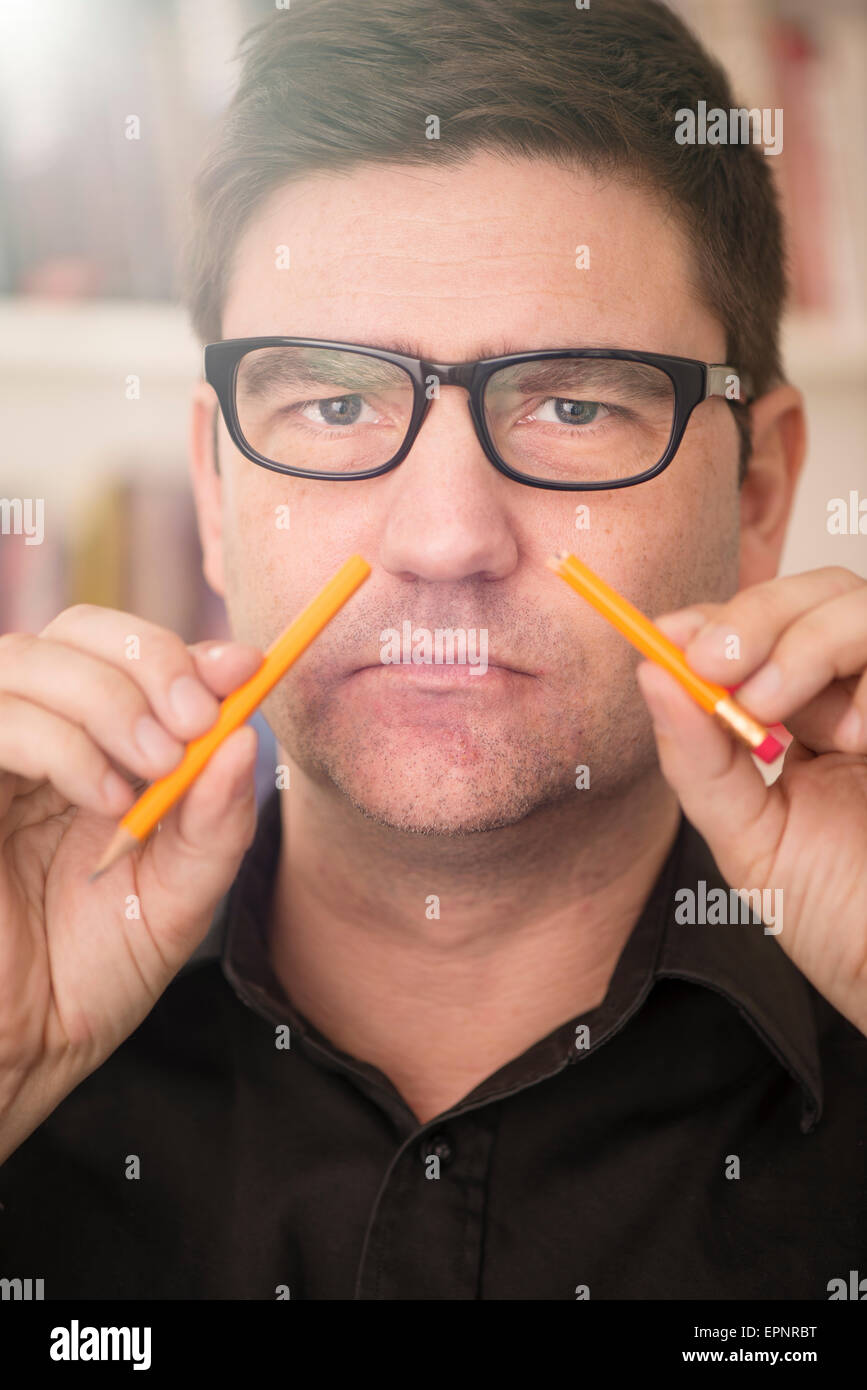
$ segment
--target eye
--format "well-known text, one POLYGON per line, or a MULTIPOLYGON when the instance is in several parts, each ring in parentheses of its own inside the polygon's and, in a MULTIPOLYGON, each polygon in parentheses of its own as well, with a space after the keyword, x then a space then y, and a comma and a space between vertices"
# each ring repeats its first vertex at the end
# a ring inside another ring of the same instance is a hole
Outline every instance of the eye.
POLYGON ((601 402, 557 397, 551 397, 533 412, 531 417, 541 421, 555 422, 570 425, 581 425, 597 423, 608 416, 609 412, 601 402))
POLYGON ((361 395, 353 394, 322 398, 307 402, 297 408, 302 417, 314 423, 341 426, 353 425, 363 419, 376 420, 376 414, 361 395))

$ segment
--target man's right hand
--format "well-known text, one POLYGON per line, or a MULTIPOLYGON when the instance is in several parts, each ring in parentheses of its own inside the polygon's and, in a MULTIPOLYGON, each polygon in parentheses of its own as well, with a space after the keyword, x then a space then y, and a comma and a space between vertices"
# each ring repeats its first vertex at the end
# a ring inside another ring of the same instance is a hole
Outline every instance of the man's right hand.
POLYGON ((128 778, 155 781, 178 765, 187 743, 214 725, 222 698, 251 676, 264 659, 258 648, 229 641, 186 646, 175 633, 118 610, 79 604, 62 612, 38 635, 12 633, 0 637, 0 1162, 4 1161, 61 1101, 133 1032, 202 940, 254 834, 256 731, 246 724, 229 737, 142 847, 124 857, 93 882, 87 880, 121 818, 138 797, 128 778))

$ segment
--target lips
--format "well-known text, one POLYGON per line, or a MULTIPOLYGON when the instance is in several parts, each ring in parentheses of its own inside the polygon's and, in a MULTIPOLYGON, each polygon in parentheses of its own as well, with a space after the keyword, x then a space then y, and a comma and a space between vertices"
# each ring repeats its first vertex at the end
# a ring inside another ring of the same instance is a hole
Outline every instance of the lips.
POLYGON ((495 686, 502 686, 527 674, 508 667, 489 662, 485 665, 473 666, 467 663, 440 664, 432 663, 379 663, 359 668, 351 673, 351 679, 378 685, 382 689, 389 688, 395 691, 413 689, 435 691, 485 689, 490 690, 495 686))
POLYGON ((344 675, 353 675, 363 670, 439 671, 446 670, 461 670, 467 672, 474 670, 497 670, 518 675, 537 675, 541 673, 536 670, 529 670, 516 661, 503 655, 495 656, 489 653, 481 663, 437 661, 430 662, 384 661, 379 657, 346 669, 344 675))

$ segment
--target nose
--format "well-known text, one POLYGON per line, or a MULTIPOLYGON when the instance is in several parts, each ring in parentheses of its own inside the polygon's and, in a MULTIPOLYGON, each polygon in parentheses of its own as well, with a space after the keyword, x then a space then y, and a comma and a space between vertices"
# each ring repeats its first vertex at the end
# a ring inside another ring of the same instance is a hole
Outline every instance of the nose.
POLYGON ((490 463, 477 436, 466 396, 466 381, 442 383, 437 364, 427 364, 438 379, 436 390, 426 403, 422 425, 410 451, 397 469, 381 481, 386 482, 380 562, 395 575, 441 583, 504 578, 516 565, 518 553, 515 523, 518 485, 502 475, 490 463))

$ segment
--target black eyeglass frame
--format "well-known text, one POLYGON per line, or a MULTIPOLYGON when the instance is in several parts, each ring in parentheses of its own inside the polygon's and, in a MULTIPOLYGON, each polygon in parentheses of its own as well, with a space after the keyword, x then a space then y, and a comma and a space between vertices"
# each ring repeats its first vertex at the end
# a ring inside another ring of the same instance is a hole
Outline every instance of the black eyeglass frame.
POLYGON ((575 491, 607 490, 635 485, 657 476, 669 465, 679 447, 692 412, 703 400, 718 395, 734 407, 749 404, 749 384, 736 368, 683 357, 630 350, 603 348, 555 349, 522 352, 461 363, 443 364, 365 345, 295 337, 266 336, 222 340, 203 346, 203 375, 214 390, 230 437, 241 453, 251 461, 270 470, 297 477, 350 482, 381 476, 397 467, 409 453, 434 399, 427 396, 428 378, 435 377, 439 385, 458 385, 468 390, 470 416, 487 458, 501 473, 522 484, 547 489, 575 491), (599 482, 566 482, 537 479, 514 470, 497 452, 486 425, 483 404, 484 389, 489 377, 502 368, 531 361, 565 357, 576 358, 604 358, 636 362, 661 369, 670 379, 674 390, 674 410, 671 436, 661 459, 651 468, 628 478, 599 482), (238 366, 243 356, 254 350, 281 346, 350 351, 381 360, 403 369, 413 382, 414 402, 406 435, 400 449, 385 463, 376 468, 350 474, 301 469, 277 463, 257 453, 243 437, 235 406, 235 386, 238 366), (738 380, 738 397, 727 395, 732 375, 738 380))

